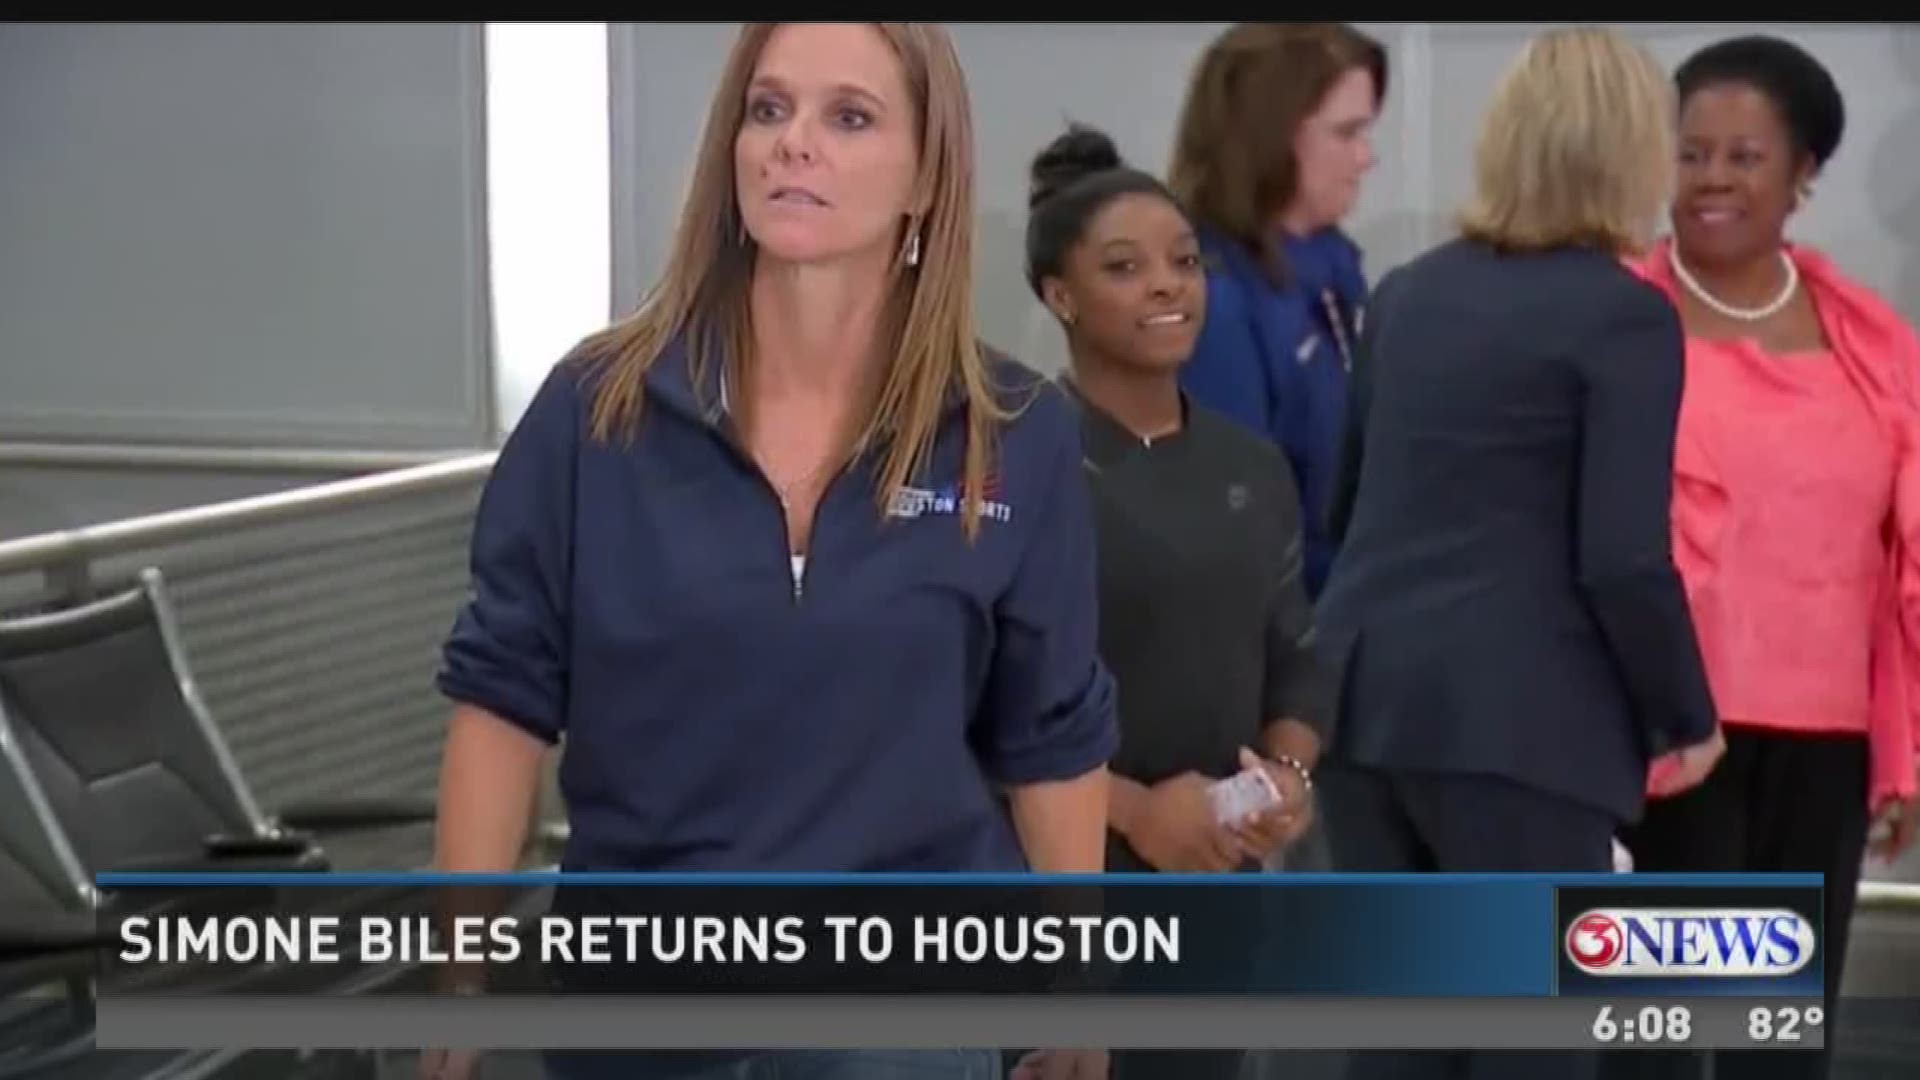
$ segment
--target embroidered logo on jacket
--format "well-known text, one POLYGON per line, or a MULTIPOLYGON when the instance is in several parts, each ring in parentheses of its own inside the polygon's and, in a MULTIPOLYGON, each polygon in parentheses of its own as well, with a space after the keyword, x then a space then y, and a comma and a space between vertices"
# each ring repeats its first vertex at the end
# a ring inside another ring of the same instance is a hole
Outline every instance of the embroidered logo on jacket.
MULTIPOLYGON (((964 500, 963 486, 956 482, 931 489, 905 486, 895 494, 888 508, 888 517, 914 519, 926 515, 954 515, 962 512, 964 500)), ((1012 511, 1010 505, 1000 499, 1001 489, 999 478, 996 474, 988 477, 984 487, 981 509, 981 519, 1005 522, 1011 521, 1012 511)))

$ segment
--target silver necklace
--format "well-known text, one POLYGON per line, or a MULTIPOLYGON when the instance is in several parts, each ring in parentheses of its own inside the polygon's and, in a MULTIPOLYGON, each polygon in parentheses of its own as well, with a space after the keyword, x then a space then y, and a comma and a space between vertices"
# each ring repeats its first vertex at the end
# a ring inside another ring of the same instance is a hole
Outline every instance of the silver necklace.
POLYGON ((1681 260, 1675 247, 1668 247, 1669 261, 1677 277, 1691 294, 1704 305, 1729 318, 1746 322, 1756 322, 1769 318, 1783 309, 1792 298, 1800 284, 1796 265, 1785 251, 1779 252, 1785 274, 1785 280, 1779 294, 1767 304, 1754 308, 1743 308, 1728 304, 1715 297, 1690 273, 1681 260))
POLYGON ((783 484, 774 481, 772 485, 781 504, 785 508, 791 509, 793 498, 797 492, 810 489, 818 484, 833 467, 833 460, 829 460, 787 481, 783 484))

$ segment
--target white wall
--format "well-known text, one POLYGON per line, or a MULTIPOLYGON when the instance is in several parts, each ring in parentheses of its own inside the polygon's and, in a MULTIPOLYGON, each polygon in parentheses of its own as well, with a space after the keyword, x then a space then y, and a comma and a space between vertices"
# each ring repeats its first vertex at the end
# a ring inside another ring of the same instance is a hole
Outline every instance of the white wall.
MULTIPOLYGON (((734 24, 509 24, 476 25, 0 26, 0 438, 385 448, 475 446, 512 424, 545 371, 579 337, 629 309, 659 266, 686 186, 687 162, 734 24)), ((952 25, 970 80, 980 144, 978 286, 984 330, 997 342, 1048 371, 1063 362, 1062 341, 1020 275, 1027 160, 1072 118, 1105 127, 1138 166, 1162 170, 1190 65, 1222 23, 952 25)), ((1847 95, 1850 131, 1795 229, 1920 320, 1920 26, 1855 23, 1785 27, 1830 64, 1847 95)), ((1467 185, 1474 129, 1497 74, 1541 24, 1368 23, 1390 48, 1394 78, 1378 137, 1381 162, 1351 223, 1375 275, 1438 239, 1467 185)), ((0 461, 0 531, 68 525, 293 482, 257 470, 241 478, 32 469, 0 461)), ((1628 25, 1670 63, 1704 42, 1752 26, 1681 23, 1628 25)))
POLYGON ((493 304, 497 415, 501 430, 511 428, 552 364, 584 335, 605 325, 610 317, 610 280, 608 44, 605 23, 497 23, 487 25, 487 165, 491 294, 493 304))
POLYGON ((492 411, 486 332, 480 32, 471 25, 101 24, 0 25, 0 438, 209 445, 401 449, 475 445, 487 436, 492 411))
MULTIPOLYGON (((1920 320, 1920 25, 1883 23, 1817 24, 1670 23, 1622 25, 1672 67, 1693 51, 1716 40, 1745 33, 1774 33, 1798 42, 1828 66, 1844 94, 1848 126, 1842 144, 1816 187, 1814 198, 1789 226, 1795 237, 1828 248, 1847 270, 1887 295, 1913 319, 1920 320)), ((1440 223, 1426 212, 1443 209, 1464 198, 1470 178, 1471 132, 1501 70, 1526 38, 1547 24, 1420 24, 1410 33, 1423 39, 1433 59, 1430 80, 1407 88, 1408 99, 1429 102, 1425 115, 1433 135, 1427 164, 1431 205, 1422 208, 1424 230, 1431 239, 1440 223)))
POLYGON ((8 442, 75 442, 113 449, 131 444, 233 448, 425 450, 472 447, 490 440, 495 412, 488 329, 482 32, 477 24, 386 25, 0 24, 0 539, 276 490, 340 475, 307 469, 86 465, 50 466, 6 451, 8 442))
MULTIPOLYGON (((958 23, 951 26, 969 76, 979 139, 979 291, 983 328, 993 340, 1045 370, 1056 370, 1065 359, 1058 329, 1028 293, 1021 273, 1026 163, 1070 118, 1104 127, 1136 165, 1163 172, 1188 71, 1221 24, 958 23)), ((1850 111, 1847 139, 1795 228, 1798 237, 1829 247, 1845 266, 1920 319, 1920 114, 1920 27, 1901 24, 1792 24, 1777 30, 1807 46, 1836 72, 1850 111)), ((1376 275, 1441 238, 1470 181, 1471 150, 1478 121, 1500 72, 1541 24, 1363 23, 1387 45, 1392 66, 1390 96, 1377 135, 1381 160, 1350 223, 1376 275)), ((733 28, 724 24, 615 24, 613 32, 614 245, 616 308, 624 309, 658 269, 686 181, 686 162, 733 28)), ((1758 26, 1679 24, 1622 24, 1672 64, 1703 43, 1758 26)))

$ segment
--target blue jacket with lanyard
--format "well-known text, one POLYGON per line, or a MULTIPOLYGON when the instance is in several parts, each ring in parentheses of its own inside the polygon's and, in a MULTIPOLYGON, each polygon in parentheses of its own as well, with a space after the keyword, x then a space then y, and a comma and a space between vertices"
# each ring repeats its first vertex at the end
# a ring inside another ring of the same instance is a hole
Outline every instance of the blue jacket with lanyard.
POLYGON ((1336 227, 1306 237, 1284 236, 1282 246, 1286 274, 1278 286, 1242 246, 1218 234, 1202 233, 1202 246, 1208 261, 1208 305, 1202 335, 1182 373, 1182 382, 1191 397, 1241 422, 1280 446, 1292 465, 1303 504, 1306 584, 1310 595, 1317 596, 1335 555, 1326 526, 1326 513, 1337 470, 1337 449, 1344 416, 1348 374, 1367 294, 1360 249, 1336 227))

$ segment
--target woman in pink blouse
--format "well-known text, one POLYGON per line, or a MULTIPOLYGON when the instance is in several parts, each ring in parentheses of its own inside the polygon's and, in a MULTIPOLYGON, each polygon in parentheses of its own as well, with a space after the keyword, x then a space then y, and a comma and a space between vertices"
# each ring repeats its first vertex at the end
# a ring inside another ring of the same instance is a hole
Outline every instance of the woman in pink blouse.
MULTIPOLYGON (((1834 82, 1817 60, 1778 38, 1751 37, 1722 41, 1695 54, 1676 73, 1681 104, 1679 188, 1671 214, 1673 233, 1638 269, 1674 299, 1687 335, 1686 382, 1675 455, 1674 544, 1729 749, 1712 775, 1697 788, 1669 796, 1661 768, 1654 769, 1645 819, 1623 837, 1639 871, 1824 872, 1827 884, 1826 980, 1830 998, 1837 994, 1860 869, 1869 847, 1889 859, 1913 840, 1920 674, 1920 338, 1890 306, 1813 249, 1784 240, 1784 225, 1841 139, 1845 108, 1834 82)), ((1829 1053, 1721 1055, 1715 1078, 1825 1076, 1829 1053)), ((1698 1077, 1705 1064, 1698 1056, 1635 1053, 1608 1063, 1613 1077, 1698 1077)))

